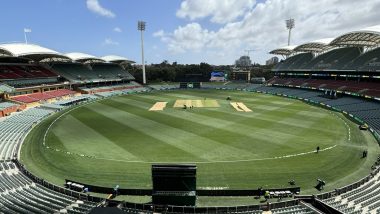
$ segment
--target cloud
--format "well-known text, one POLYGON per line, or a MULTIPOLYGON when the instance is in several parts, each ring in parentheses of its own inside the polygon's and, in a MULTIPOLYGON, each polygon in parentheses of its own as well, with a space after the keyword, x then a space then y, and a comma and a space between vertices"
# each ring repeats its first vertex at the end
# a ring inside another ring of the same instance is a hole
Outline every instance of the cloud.
POLYGON ((115 32, 121 33, 122 32, 121 28, 117 27, 116 27, 112 30, 115 32))
POLYGON ((98 0, 86 0, 86 4, 88 9, 93 12, 99 15, 104 16, 110 18, 114 18, 116 15, 111 11, 103 7, 99 4, 98 0))
POLYGON ((193 51, 198 52, 203 49, 206 45, 213 37, 213 32, 208 31, 207 29, 203 29, 199 23, 194 22, 184 26, 180 26, 172 33, 168 34, 161 30, 153 34, 157 37, 160 37, 162 41, 168 44, 168 50, 172 53, 183 53, 187 51, 193 51))
POLYGON ((103 45, 119 45, 119 42, 114 41, 111 39, 110 38, 106 38, 103 43, 103 45))
MULTIPOLYGON (((272 56, 267 53, 275 48, 286 46, 288 33, 285 24, 285 20, 291 17, 295 19, 295 28, 292 32, 291 44, 295 45, 319 39, 338 36, 349 31, 361 29, 366 27, 380 24, 378 12, 380 9, 380 2, 369 0, 356 1, 344 0, 266 0, 268 1, 256 4, 247 9, 243 15, 237 16, 236 20, 227 22, 214 30, 208 30, 205 26, 197 22, 192 22, 178 27, 171 32, 156 32, 156 36, 161 38, 161 41, 165 43, 170 53, 180 55, 196 53, 202 53, 199 60, 217 64, 232 64, 239 55, 244 54, 244 49, 253 49, 257 50, 250 54, 253 61, 262 63, 272 56)), ((177 16, 189 17, 190 19, 194 19, 204 17, 209 17, 209 22, 213 22, 218 19, 217 14, 203 13, 196 14, 188 12, 184 14, 177 12, 177 16)), ((179 11, 184 10, 183 8, 190 8, 189 4, 195 0, 184 0, 179 11)))
POLYGON ((236 18, 242 16, 255 5, 256 1, 254 0, 184 0, 181 4, 180 9, 176 12, 177 17, 184 18, 188 18, 193 21, 194 20, 203 18, 211 16, 211 22, 217 23, 221 24, 236 20, 236 18))
POLYGON ((159 30, 159 31, 153 33, 153 36, 156 37, 161 37, 165 35, 163 34, 165 34, 163 30, 159 30))

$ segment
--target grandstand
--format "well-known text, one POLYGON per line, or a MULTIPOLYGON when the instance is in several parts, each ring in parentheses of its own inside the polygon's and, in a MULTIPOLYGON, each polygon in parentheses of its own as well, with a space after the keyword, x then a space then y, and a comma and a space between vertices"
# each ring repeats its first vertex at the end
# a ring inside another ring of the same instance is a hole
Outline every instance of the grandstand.
POLYGON ((0 211, 4 213, 56 213, 60 212, 69 213, 87 213, 94 205, 94 203, 78 200, 74 197, 59 193, 35 183, 21 172, 13 162, 2 162, 0 165, 0 189, 2 190, 2 194, 0 194, 0 211))
MULTIPOLYGON (((363 123, 367 123, 375 133, 380 133, 380 104, 378 101, 380 97, 380 82, 378 82, 380 66, 380 25, 346 33, 334 39, 329 38, 318 42, 312 42, 289 48, 285 53, 283 47, 270 52, 273 54, 289 56, 272 70, 277 74, 274 78, 268 81, 268 85, 273 87, 263 86, 257 87, 256 90, 268 93, 294 97, 313 102, 319 103, 340 111, 350 116, 363 123), (338 99, 330 99, 322 96, 327 90, 333 90, 339 93, 338 99), (311 59, 302 57, 311 54, 315 57, 311 59), (293 63, 301 58, 303 63, 293 63), (340 94, 345 94, 350 96, 340 95, 340 94)), ((326 194, 327 198, 322 202, 344 213, 380 213, 379 192, 379 177, 378 168, 374 166, 374 171, 364 183, 362 181, 359 185, 354 185, 349 188, 338 189, 330 194, 326 194)))
POLYGON ((380 45, 380 26, 375 26, 344 34, 334 39, 331 38, 319 40, 295 46, 275 49, 269 53, 280 55, 288 56, 285 60, 279 63, 273 70, 277 76, 267 82, 271 84, 276 85, 310 88, 316 88, 322 90, 330 89, 338 91, 339 93, 356 94, 360 96, 380 97, 380 92, 378 76, 380 53, 378 46, 380 45))
MULTIPOLYGON (((55 111, 39 108, 33 108, 21 112, 0 122, 0 188, 1 192, 0 197, 0 211, 3 213, 52 213, 60 212, 75 213, 86 213, 94 204, 90 202, 78 200, 74 197, 59 193, 44 187, 36 183, 22 173, 12 160, 16 157, 20 143, 31 128, 37 123, 55 111)), ((0 103, 3 107, 7 103, 0 103)))
MULTIPOLYGON (((24 171, 23 166, 13 161, 17 158, 19 147, 29 130, 46 117, 71 105, 81 102, 101 98, 101 95, 79 95, 74 91, 69 86, 76 85, 86 87, 86 83, 111 81, 114 86, 119 82, 123 83, 122 89, 139 87, 141 85, 128 82, 134 79, 123 67, 126 62, 130 63, 134 62, 124 58, 113 56, 103 60, 98 58, 94 59, 82 59, 83 54, 61 54, 53 50, 32 44, 12 43, 0 45, 0 97, 0 117, 5 117, 0 123, 0 213, 87 213, 96 204, 88 201, 87 195, 84 199, 79 199, 81 195, 62 189, 61 193, 42 185, 48 184, 24 171), (30 103, 32 108, 25 109, 30 103)), ((112 88, 115 90, 120 88, 112 88)))
POLYGON ((62 55, 57 52, 40 46, 31 44, 12 43, 10 44, 4 44, 0 45, 0 51, 3 55, 0 59, 1 64, 0 67, 0 81, 4 84, 17 88, 29 87, 37 85, 46 84, 50 85, 59 83, 58 75, 50 70, 38 64, 32 62, 37 62, 42 61, 48 58, 55 58, 60 57, 64 59, 68 58, 62 55))
MULTIPOLYGON (((55 51, 35 45, 21 44, 0 44, 0 53, 5 56, 0 57, 0 93, 4 99, 0 103, 0 116, 6 116, 0 123, 0 213, 86 213, 97 205, 84 195, 54 186, 35 177, 23 168, 17 160, 20 146, 29 131, 37 124, 51 115, 74 104, 109 97, 153 90, 179 89, 177 85, 162 84, 145 87, 133 81, 134 77, 126 70, 125 64, 134 62, 122 57, 112 56, 98 57, 81 53, 61 54, 55 51), (26 104, 38 103, 38 107, 26 107, 26 104)), ((373 133, 380 133, 380 84, 378 80, 380 65, 380 26, 374 27, 348 33, 338 37, 319 40, 297 46, 278 48, 270 53, 289 56, 274 68, 276 77, 268 81, 266 85, 245 84, 230 82, 223 84, 203 84, 205 88, 253 91, 301 99, 307 102, 319 104, 344 113, 362 123, 367 123, 373 133), (323 96, 326 90, 336 90, 340 95, 338 99, 331 99, 323 96)), ((346 191, 337 191, 330 194, 327 198, 321 197, 323 203, 345 213, 380 213, 380 175, 375 164, 373 173, 367 181, 356 187, 346 191)), ((313 208, 298 203, 272 209, 270 213, 318 213, 313 208)), ((150 212, 144 209, 126 207, 122 208, 127 213, 150 212)), ((235 213, 262 213, 262 211, 243 207, 247 210, 236 211, 235 213)))
POLYGON ((379 173, 374 176, 368 181, 359 187, 355 189, 338 195, 334 197, 323 200, 326 203, 345 213, 370 213, 374 211, 374 213, 380 213, 380 202, 379 204, 380 198, 380 175, 379 173))
MULTIPOLYGON (((78 53, 69 53, 65 55, 70 58, 74 62, 61 63, 61 62, 53 64, 53 69, 70 81, 74 83, 93 83, 117 81, 125 81, 134 80, 134 77, 120 65, 127 62, 120 60, 116 60, 112 58, 110 59, 106 57, 105 59, 111 60, 113 61, 106 61, 101 58, 86 54, 82 53, 78 53)), ((125 60, 129 63, 131 61, 125 60)))
POLYGON ((0 117, 3 117, 8 115, 14 112, 19 111, 25 109, 25 106, 23 105, 19 105, 15 103, 9 102, 0 102, 0 117))
POLYGON ((103 57, 104 59, 87 54, 74 52, 75 53, 61 54, 56 51, 36 45, 31 44, 11 43, 0 45, 0 52, 2 56, 0 58, 0 91, 4 93, 7 98, 19 103, 31 104, 49 101, 55 99, 74 95, 76 93, 71 89, 87 89, 81 91, 87 93, 91 93, 103 91, 130 89, 141 85, 131 82, 134 78, 125 68, 128 63, 134 62, 123 57, 112 55, 103 57))
POLYGON ((57 98, 75 94, 76 92, 66 89, 60 89, 56 90, 48 91, 44 92, 21 95, 12 97, 12 100, 24 103, 31 103, 35 102, 46 101, 57 98))

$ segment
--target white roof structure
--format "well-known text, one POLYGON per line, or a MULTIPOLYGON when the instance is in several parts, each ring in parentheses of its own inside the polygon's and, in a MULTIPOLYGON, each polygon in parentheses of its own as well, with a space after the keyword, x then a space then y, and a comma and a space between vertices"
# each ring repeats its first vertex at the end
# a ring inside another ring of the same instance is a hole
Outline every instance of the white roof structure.
POLYGON ((135 62, 124 57, 116 55, 109 55, 101 57, 101 59, 108 62, 123 63, 135 63, 135 62))
POLYGON ((324 38, 326 39, 321 39, 305 43, 300 45, 295 48, 294 49, 295 52, 322 52, 333 48, 333 46, 330 46, 331 41, 335 40, 333 39, 335 38, 324 38))
POLYGON ((71 52, 73 53, 68 53, 64 55, 75 61, 82 62, 104 62, 106 61, 98 57, 91 55, 83 53, 77 52, 71 52))
POLYGON ((330 45, 337 46, 363 46, 367 47, 376 46, 380 45, 380 25, 370 27, 366 28, 356 31, 353 31, 342 35, 334 39, 330 44, 330 45))
POLYGON ((276 49, 269 52, 271 54, 279 55, 283 55, 287 56, 292 54, 294 51, 294 49, 298 46, 294 45, 292 46, 287 46, 276 49))
POLYGON ((56 51, 37 45, 33 44, 19 43, 10 43, 8 44, 0 44, 0 53, 3 55, 7 55, 17 57, 23 57, 31 59, 38 61, 48 58, 63 58, 68 59, 67 57, 56 51))

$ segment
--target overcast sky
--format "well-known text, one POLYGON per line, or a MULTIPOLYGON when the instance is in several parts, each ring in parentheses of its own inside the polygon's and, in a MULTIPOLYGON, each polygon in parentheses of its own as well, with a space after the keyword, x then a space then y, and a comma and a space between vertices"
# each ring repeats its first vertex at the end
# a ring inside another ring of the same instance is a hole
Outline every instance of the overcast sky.
POLYGON ((338 36, 344 33, 380 24, 380 0, 269 0, 265 1, 253 0, 32 0, 1 0, 0 15, 3 24, 0 36, 0 42, 24 41, 23 28, 29 28, 33 31, 27 34, 30 42, 64 53, 71 52, 82 52, 98 56, 113 54, 121 55, 141 63, 140 50, 140 36, 137 30, 137 20, 143 20, 147 22, 147 29, 145 33, 145 40, 146 62, 151 63, 158 63, 164 60, 171 62, 188 63, 233 64, 238 57, 246 53, 245 50, 254 50, 249 54, 254 62, 264 63, 266 59, 270 58, 269 51, 286 45, 288 33, 284 21, 290 17, 295 19, 295 28, 292 35, 291 44, 295 45, 314 40, 338 36))

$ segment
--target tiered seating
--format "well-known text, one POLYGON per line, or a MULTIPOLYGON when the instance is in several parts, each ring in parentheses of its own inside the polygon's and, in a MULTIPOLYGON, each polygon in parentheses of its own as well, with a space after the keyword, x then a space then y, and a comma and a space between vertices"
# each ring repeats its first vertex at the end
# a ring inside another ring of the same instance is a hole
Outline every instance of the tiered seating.
POLYGON ((73 197, 69 196, 53 191, 35 183, 21 172, 15 164, 9 160, 15 158, 16 149, 32 126, 39 122, 48 115, 55 111, 39 108, 32 108, 11 116, 0 123, 0 162, 0 177, 0 213, 56 213, 60 212, 75 213, 86 213, 95 206, 92 202, 80 201, 73 197))
POLYGON ((60 110, 64 108, 64 106, 62 106, 56 103, 45 103, 40 106, 41 108, 50 109, 60 110))
POLYGON ((283 208, 279 208, 271 210, 272 212, 272 214, 312 214, 315 212, 310 209, 301 205, 295 205, 297 206, 292 206, 283 208))
POLYGON ((123 93, 122 91, 110 91, 106 92, 100 92, 95 94, 101 97, 105 97, 103 98, 110 97, 120 95, 124 94, 123 93))
POLYGON ((144 92, 152 90, 150 89, 152 88, 141 87, 138 87, 134 88, 120 90, 108 91, 93 93, 96 95, 100 97, 107 98, 105 97, 110 97, 120 95, 133 93, 140 92, 144 92))
POLYGON ((0 160, 9 160, 13 158, 15 153, 16 153, 15 149, 29 129, 31 128, 33 124, 41 120, 45 117, 53 112, 53 111, 41 109, 35 108, 37 109, 30 109, 10 117, 0 123, 0 160))
POLYGON ((359 48, 347 48, 347 50, 341 55, 337 55, 336 58, 332 60, 332 66, 328 68, 330 69, 341 69, 346 65, 350 63, 359 56, 360 56, 361 52, 359 48))
POLYGON ((376 97, 380 97, 380 83, 374 82, 359 82, 351 80, 346 81, 344 80, 339 80, 319 79, 297 78, 273 78, 268 82, 272 84, 285 85, 320 88, 337 90, 373 96, 376 97))
POLYGON ((350 70, 365 70, 366 68, 366 66, 368 66, 367 69, 369 69, 368 63, 373 62, 379 62, 380 60, 380 48, 378 48, 373 50, 372 50, 365 53, 361 55, 352 62, 343 67, 343 69, 350 70))
POLYGON ((301 53, 288 58, 284 61, 279 63, 276 67, 276 68, 274 69, 279 70, 297 69, 305 65, 313 59, 313 55, 310 53, 301 53))
POLYGON ((370 213, 376 213, 380 211, 380 174, 376 174, 371 180, 360 187, 345 193, 341 195, 336 196, 332 198, 326 199, 323 201, 326 203, 345 213, 363 213, 361 212, 370 213))
POLYGON ((202 88, 206 88, 223 89, 236 89, 240 90, 245 89, 254 84, 250 84, 245 82, 228 82, 224 83, 204 83, 202 84, 202 88))
POLYGON ((380 103, 369 100, 352 97, 344 97, 334 100, 322 97, 323 92, 319 91, 315 91, 305 90, 296 88, 278 87, 274 87, 262 86, 254 89, 260 91, 264 91, 268 93, 277 94, 284 94, 310 100, 316 102, 327 104, 341 110, 349 113, 357 117, 367 123, 379 133, 380 133, 380 103))
POLYGON ((298 67, 301 69, 315 69, 319 70, 324 69, 339 69, 343 66, 349 63, 359 56, 361 52, 359 48, 354 47, 351 47, 347 48, 342 48, 334 49, 326 53, 320 55, 316 57, 308 63, 306 65, 298 67))
POLYGON ((11 98, 16 101, 22 102, 23 103, 27 103, 38 102, 39 100, 28 96, 26 95, 22 96, 19 96, 11 98))
POLYGON ((22 87, 36 85, 57 83, 57 79, 58 75, 51 71, 41 66, 35 65, 29 65, 0 65, 0 79, 9 85, 16 87, 22 87))
MULTIPOLYGON (((98 99, 98 97, 93 95, 82 95, 78 96, 74 96, 67 99, 58 100, 53 103, 49 104, 52 105, 56 105, 61 107, 62 109, 65 106, 69 106, 75 103, 78 103, 84 101, 98 99)), ((51 106, 49 107, 54 107, 52 106, 51 106)), ((55 108, 60 108, 58 107, 57 107, 55 108)))
POLYGON ((9 102, 0 102, 0 111, 4 110, 5 109, 13 107, 18 106, 17 104, 9 102))
POLYGON ((49 96, 54 97, 60 97, 74 94, 77 92, 73 91, 72 91, 68 89, 63 89, 59 90, 54 90, 45 92, 43 92, 49 96))
MULTIPOLYGON (((320 55, 314 58, 308 63, 300 68, 303 69, 310 69, 314 68, 317 64, 321 64, 320 63, 325 61, 325 59, 328 59, 335 55, 337 51, 337 49, 336 49, 320 55)), ((319 66, 320 68, 322 67, 320 66, 319 66)))
POLYGON ((9 80, 5 80, 3 81, 9 85, 13 85, 12 86, 17 88, 20 87, 25 87, 38 85, 45 84, 53 84, 58 83, 58 82, 57 78, 40 78, 36 79, 21 79, 9 80))
POLYGON ((4 92, 8 92, 9 93, 14 91, 15 90, 14 88, 10 86, 0 82, 0 93, 4 92))
POLYGON ((159 85, 149 85, 149 87, 155 90, 165 90, 178 89, 179 87, 179 85, 178 84, 174 85, 165 84, 161 84, 159 85))
POLYGON ((99 76, 105 79, 118 79, 133 80, 135 79, 130 73, 119 66, 120 65, 108 63, 103 63, 105 64, 96 64, 92 66, 92 71, 96 73, 99 76))
POLYGON ((87 93, 93 93, 106 92, 120 90, 128 90, 130 89, 137 90, 137 88, 142 88, 144 87, 136 82, 132 81, 128 83, 122 83, 106 86, 88 87, 80 87, 81 90, 87 93))
POLYGON ((54 90, 41 93, 37 93, 22 95, 13 97, 10 99, 17 101, 25 103, 29 103, 36 102, 44 100, 48 100, 54 98, 62 97, 63 96, 72 95, 76 93, 76 92, 66 89, 62 89, 58 90, 54 90))
POLYGON ((0 98, 0 117, 7 116, 11 114, 12 113, 25 108, 24 106, 21 106, 17 104, 9 102, 2 102, 0 98))
POLYGON ((74 213, 87 213, 94 205, 93 203, 80 201, 73 197, 69 196, 53 191, 35 183, 18 170, 17 166, 11 162, 4 162, 0 164, 0 212, 7 213, 57 213, 64 210, 74 213))
POLYGON ((101 81, 101 78, 100 78, 85 65, 77 63, 60 63, 58 64, 54 64, 52 68, 59 74, 72 82, 81 82, 88 81, 88 82, 92 81, 97 82, 101 81))
POLYGON ((59 63, 54 65, 53 64, 53 69, 58 73, 67 79, 73 82, 102 82, 120 80, 118 81, 125 80, 133 80, 134 78, 130 73, 122 68, 118 65, 109 63, 100 64, 96 64, 92 66, 92 68, 86 66, 86 65, 70 63, 59 63))
MULTIPOLYGON (((223 211, 219 210, 215 211, 216 210, 210 211, 212 210, 205 212, 207 211, 200 212, 194 211, 194 214, 210 213, 233 214, 261 214, 264 212, 261 210, 249 210, 227 211, 223 211)), ((125 213, 132 214, 153 214, 158 212, 156 212, 147 210, 143 210, 134 208, 123 207, 122 209, 125 213)), ((185 212, 176 212, 166 211, 163 213, 170 214, 181 214, 185 212)), ((269 213, 268 211, 267 213, 269 213)))

